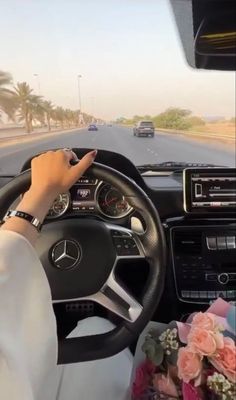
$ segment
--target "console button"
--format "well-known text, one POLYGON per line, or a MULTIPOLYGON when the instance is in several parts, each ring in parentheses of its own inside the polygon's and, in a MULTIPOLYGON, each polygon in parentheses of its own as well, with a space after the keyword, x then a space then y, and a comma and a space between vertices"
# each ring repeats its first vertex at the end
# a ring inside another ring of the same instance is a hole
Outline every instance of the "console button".
POLYGON ((208 249, 211 250, 216 250, 217 248, 217 246, 216 237, 207 237, 206 240, 208 249))
POLYGON ((190 291, 183 291, 185 290, 181 291, 181 294, 182 298, 189 298, 190 296, 190 291))
POLYGON ((231 281, 236 280, 236 273, 231 273, 227 274, 229 275, 229 280, 231 281))
POLYGON ((214 298, 216 298, 216 292, 214 291, 208 291, 207 293, 207 297, 211 299, 214 298))
POLYGON ((226 240, 227 249, 236 249, 236 240, 235 236, 228 236, 227 235, 226 240))
POLYGON ((207 298, 207 291, 201 291, 199 292, 200 298, 207 298))
POLYGON ((226 293, 228 299, 232 299, 236 298, 236 290, 228 290, 226 293))
POLYGON ((218 291, 216 292, 217 296, 217 297, 226 298, 227 296, 226 295, 226 291, 218 291))
POLYGON ((229 275, 226 273, 221 273, 223 274, 219 274, 218 277, 218 281, 219 283, 224 285, 228 283, 230 278, 229 279, 229 275))
POLYGON ((191 291, 190 293, 190 297, 193 298, 198 298, 199 296, 198 291, 191 291))
POLYGON ((225 250, 227 248, 226 245, 226 237, 217 237, 217 249, 220 250, 225 250))
POLYGON ((217 281, 217 274, 205 274, 205 280, 208 281, 217 281))

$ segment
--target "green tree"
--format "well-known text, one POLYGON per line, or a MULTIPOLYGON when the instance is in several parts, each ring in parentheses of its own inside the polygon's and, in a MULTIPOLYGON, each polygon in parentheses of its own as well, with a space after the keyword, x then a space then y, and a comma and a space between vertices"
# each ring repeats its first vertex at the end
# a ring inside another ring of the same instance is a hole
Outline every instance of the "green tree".
POLYGON ((185 109, 175 108, 169 108, 164 112, 154 117, 153 120, 155 124, 156 127, 168 129, 176 129, 185 130, 189 128, 191 126, 186 117, 188 117, 191 113, 191 111, 185 109))
POLYGON ((58 125, 59 124, 61 128, 64 128, 65 118, 65 110, 61 107, 56 107, 53 112, 53 119, 55 122, 57 127, 58 125))
POLYGON ((34 116, 35 110, 39 108, 38 107, 42 106, 42 98, 39 96, 32 94, 33 90, 30 87, 26 82, 18 82, 16 86, 14 87, 15 93, 14 97, 17 105, 19 119, 24 122, 27 133, 28 133, 32 132, 33 128, 33 124, 32 123, 34 116))
POLYGON ((51 120, 53 117, 54 106, 51 101, 44 100, 42 104, 42 107, 45 112, 46 118, 48 129, 49 133, 51 130, 51 120))
POLYGON ((16 108, 16 103, 14 97, 14 92, 7 87, 12 84, 12 78, 10 74, 6 72, 0 70, 0 112, 1 110, 7 114, 9 118, 14 119, 14 115, 16 108))

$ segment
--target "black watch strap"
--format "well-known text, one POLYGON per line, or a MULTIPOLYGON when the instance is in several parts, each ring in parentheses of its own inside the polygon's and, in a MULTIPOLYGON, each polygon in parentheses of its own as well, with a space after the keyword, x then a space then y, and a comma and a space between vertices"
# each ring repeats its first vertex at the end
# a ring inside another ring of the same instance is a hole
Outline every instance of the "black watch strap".
POLYGON ((27 213, 19 210, 9 210, 6 214, 3 219, 5 221, 10 218, 12 217, 16 217, 21 218, 27 221, 33 226, 37 229, 38 232, 40 232, 42 227, 42 224, 38 219, 27 213))

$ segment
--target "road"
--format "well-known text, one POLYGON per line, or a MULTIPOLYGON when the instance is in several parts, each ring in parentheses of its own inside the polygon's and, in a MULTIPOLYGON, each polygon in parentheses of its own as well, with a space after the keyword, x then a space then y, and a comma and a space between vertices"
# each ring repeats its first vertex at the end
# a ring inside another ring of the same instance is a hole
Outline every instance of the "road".
POLYGON ((0 174, 15 174, 19 172, 22 165, 26 159, 43 150, 61 147, 85 147, 97 149, 103 149, 115 151, 121 153, 127 157, 136 165, 140 165, 146 163, 156 163, 173 160, 178 161, 198 162, 211 163, 220 165, 235 166, 235 150, 233 145, 232 149, 221 142, 217 143, 198 142, 197 140, 185 138, 186 136, 166 134, 160 132, 155 135, 154 139, 150 138, 140 138, 134 137, 131 129, 117 126, 110 127, 100 126, 98 132, 89 132, 85 129, 72 132, 60 134, 56 133, 49 137, 25 143, 20 143, 3 147, 0 147, 0 174))

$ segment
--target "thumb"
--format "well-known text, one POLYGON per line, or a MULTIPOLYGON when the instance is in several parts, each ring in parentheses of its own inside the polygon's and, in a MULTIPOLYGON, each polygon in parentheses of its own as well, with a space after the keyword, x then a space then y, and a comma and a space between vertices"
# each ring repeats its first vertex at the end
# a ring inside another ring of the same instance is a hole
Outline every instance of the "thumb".
POLYGON ((72 184, 78 180, 90 166, 94 161, 94 158, 95 160, 97 154, 97 150, 93 150, 85 155, 78 163, 70 168, 69 173, 71 181, 73 181, 72 184))

